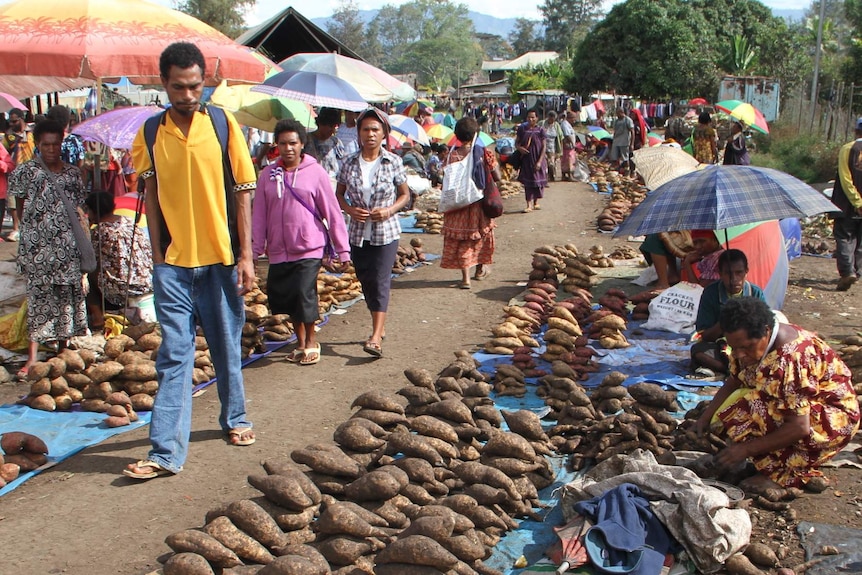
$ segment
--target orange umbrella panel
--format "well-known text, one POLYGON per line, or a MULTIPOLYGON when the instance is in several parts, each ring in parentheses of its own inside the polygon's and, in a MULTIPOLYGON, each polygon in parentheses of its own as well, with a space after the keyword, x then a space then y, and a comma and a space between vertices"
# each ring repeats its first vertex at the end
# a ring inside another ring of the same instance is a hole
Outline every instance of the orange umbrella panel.
POLYGON ((181 12, 141 0, 44 0, 40 2, 17 0, 0 6, 0 76, 28 75, 99 79, 126 77, 138 84, 159 84, 159 55, 170 44, 180 40, 195 43, 205 56, 207 83, 215 83, 219 80, 262 82, 268 66, 252 55, 251 51, 200 21, 181 12))

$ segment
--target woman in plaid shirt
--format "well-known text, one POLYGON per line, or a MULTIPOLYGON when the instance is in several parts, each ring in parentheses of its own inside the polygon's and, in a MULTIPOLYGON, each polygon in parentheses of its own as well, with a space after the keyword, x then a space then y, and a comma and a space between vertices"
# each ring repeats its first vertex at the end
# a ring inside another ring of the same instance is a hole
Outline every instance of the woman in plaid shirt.
POLYGON ((396 214, 409 202, 410 194, 406 181, 406 171, 399 157, 382 148, 389 135, 388 116, 377 109, 369 108, 357 117, 360 151, 345 160, 337 178, 336 196, 343 211, 351 217, 348 229, 352 260, 372 318, 372 333, 363 346, 365 352, 375 357, 382 357, 382 341, 385 330, 385 319, 389 301, 391 282, 391 271, 396 258, 401 229, 396 214))

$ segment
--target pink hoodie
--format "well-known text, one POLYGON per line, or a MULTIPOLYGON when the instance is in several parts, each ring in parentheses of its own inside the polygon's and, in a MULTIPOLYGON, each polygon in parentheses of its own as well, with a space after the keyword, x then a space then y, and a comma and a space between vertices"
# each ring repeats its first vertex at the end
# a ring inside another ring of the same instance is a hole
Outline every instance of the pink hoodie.
POLYGON ((325 230, 316 217, 294 197, 287 184, 291 185, 296 193, 321 216, 327 220, 330 226, 330 236, 341 261, 349 261, 350 253, 346 226, 328 175, 313 157, 304 153, 295 176, 293 171, 284 171, 284 185, 279 198, 279 187, 273 176, 274 168, 284 166, 281 160, 264 168, 259 175, 253 206, 252 218, 252 245, 255 258, 264 253, 268 254, 270 264, 292 262, 303 259, 318 259, 323 257, 326 240, 325 230))

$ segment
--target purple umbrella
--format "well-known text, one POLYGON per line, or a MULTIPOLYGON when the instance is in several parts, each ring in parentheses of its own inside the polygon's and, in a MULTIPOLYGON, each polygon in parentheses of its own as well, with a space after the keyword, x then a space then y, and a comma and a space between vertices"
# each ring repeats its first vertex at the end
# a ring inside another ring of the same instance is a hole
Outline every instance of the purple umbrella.
POLYGON ((133 106, 120 108, 93 117, 75 126, 71 132, 86 140, 100 143, 111 148, 120 149, 130 149, 137 133, 146 120, 156 114, 164 110, 157 106, 133 106))

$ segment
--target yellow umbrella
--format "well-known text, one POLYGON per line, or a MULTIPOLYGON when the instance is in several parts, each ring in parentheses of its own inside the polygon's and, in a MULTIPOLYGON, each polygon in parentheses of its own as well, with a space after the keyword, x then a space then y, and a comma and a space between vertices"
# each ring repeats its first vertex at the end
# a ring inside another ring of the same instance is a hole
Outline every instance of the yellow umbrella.
POLYGON ((253 85, 238 84, 230 86, 223 82, 213 92, 210 100, 212 104, 223 108, 232 112, 240 124, 270 132, 274 130, 275 124, 281 119, 293 119, 297 121, 310 131, 316 130, 315 116, 312 107, 308 104, 285 98, 274 97, 264 93, 250 91, 253 85))

